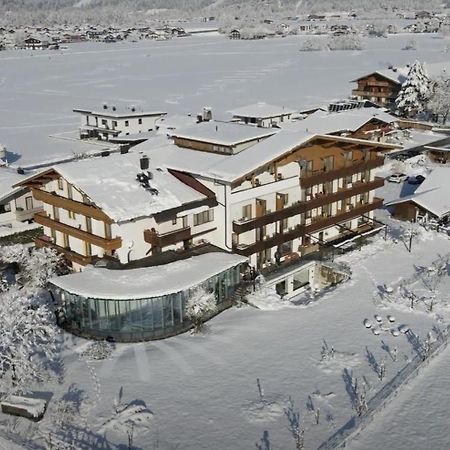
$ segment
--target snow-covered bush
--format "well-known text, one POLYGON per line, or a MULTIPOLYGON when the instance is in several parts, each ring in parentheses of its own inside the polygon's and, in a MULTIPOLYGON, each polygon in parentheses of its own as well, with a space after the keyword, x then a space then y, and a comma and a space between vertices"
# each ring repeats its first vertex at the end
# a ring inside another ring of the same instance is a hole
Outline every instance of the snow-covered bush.
POLYGON ((217 310, 217 305, 214 293, 212 292, 208 292, 204 287, 198 287, 192 293, 186 304, 186 316, 190 319, 194 326, 194 331, 197 332, 201 331, 205 319, 217 310))
POLYGON ((403 84, 401 89, 396 99, 396 106, 399 114, 407 117, 411 117, 424 110, 430 94, 430 80, 424 65, 416 60, 410 68, 407 78, 403 84))
POLYGON ((55 274, 62 263, 62 258, 53 250, 45 247, 40 249, 31 249, 21 244, 16 245, 0 247, 0 261, 9 264, 15 263, 19 266, 18 282, 30 289, 44 287, 49 279, 55 274))
POLYGON ((81 353, 81 357, 87 361, 96 360, 102 360, 106 359, 110 357, 113 351, 114 347, 111 343, 104 341, 99 341, 91 344, 81 353))
POLYGON ((445 124, 448 116, 450 112, 450 79, 442 74, 434 82, 431 91, 430 97, 428 101, 428 111, 432 114, 437 118, 442 117, 442 123, 445 124))
POLYGON ((346 34, 348 35, 333 36, 329 38, 327 44, 328 48, 332 51, 339 50, 362 50, 363 48, 362 42, 358 35, 351 34, 346 34))
POLYGON ((24 291, 13 288, 1 294, 0 309, 0 322, 2 326, 0 332, 0 388, 2 393, 18 393, 25 392, 33 382, 45 380, 49 374, 48 363, 56 354, 56 340, 58 332, 54 320, 54 316, 46 305, 37 297, 24 295, 24 291))
POLYGON ((300 51, 320 51, 324 49, 323 41, 321 39, 313 38, 309 38, 304 41, 302 47, 301 45, 300 51))

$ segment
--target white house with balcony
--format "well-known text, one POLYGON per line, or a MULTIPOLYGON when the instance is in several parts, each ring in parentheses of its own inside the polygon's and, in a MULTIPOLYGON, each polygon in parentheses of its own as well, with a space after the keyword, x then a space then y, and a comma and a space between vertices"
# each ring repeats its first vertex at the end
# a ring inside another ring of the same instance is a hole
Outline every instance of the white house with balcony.
POLYGON ((80 139, 90 139, 109 140, 116 137, 121 137, 151 132, 157 129, 157 124, 167 113, 158 111, 150 112, 141 110, 135 106, 123 107, 124 106, 109 105, 105 103, 101 110, 77 109, 72 110, 81 116, 80 139))

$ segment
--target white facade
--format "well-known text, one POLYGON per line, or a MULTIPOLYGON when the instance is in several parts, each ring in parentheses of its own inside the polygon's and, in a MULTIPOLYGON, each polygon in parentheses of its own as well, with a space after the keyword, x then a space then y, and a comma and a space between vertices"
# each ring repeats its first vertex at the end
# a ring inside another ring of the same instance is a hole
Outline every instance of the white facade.
POLYGON ((132 107, 118 111, 116 107, 109 107, 105 105, 101 111, 96 111, 77 109, 73 110, 81 115, 81 119, 80 138, 96 138, 102 140, 108 140, 112 137, 133 135, 143 133, 147 133, 155 130, 159 121, 167 114, 163 112, 138 112, 135 107, 132 107))

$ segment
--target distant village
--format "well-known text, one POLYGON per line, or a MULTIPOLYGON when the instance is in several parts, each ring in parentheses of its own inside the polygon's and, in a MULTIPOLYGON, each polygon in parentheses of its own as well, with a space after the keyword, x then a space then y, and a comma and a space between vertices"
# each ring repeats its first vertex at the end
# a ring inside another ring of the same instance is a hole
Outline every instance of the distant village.
MULTIPOLYGON (((50 49, 56 49, 65 44, 89 41, 112 43, 124 41, 129 41, 133 42, 145 39, 150 39, 162 41, 174 38, 185 37, 198 33, 216 31, 232 39, 261 39, 301 34, 341 36, 350 34, 369 35, 377 35, 401 33, 435 33, 447 30, 450 26, 450 16, 427 11, 421 11, 412 13, 398 13, 396 19, 405 19, 412 22, 404 26, 400 27, 386 19, 386 23, 382 25, 376 25, 369 20, 365 21, 359 19, 356 13, 343 14, 312 14, 305 17, 286 17, 284 21, 267 18, 258 23, 247 23, 238 17, 233 18, 236 26, 229 25, 205 27, 192 30, 180 26, 180 22, 167 23, 161 22, 156 25, 125 28, 116 27, 86 26, 32 27, 16 28, 0 27, 0 50, 13 49, 29 49, 33 50, 50 49)), ((206 23, 215 23, 216 17, 205 17, 200 20, 206 23)))

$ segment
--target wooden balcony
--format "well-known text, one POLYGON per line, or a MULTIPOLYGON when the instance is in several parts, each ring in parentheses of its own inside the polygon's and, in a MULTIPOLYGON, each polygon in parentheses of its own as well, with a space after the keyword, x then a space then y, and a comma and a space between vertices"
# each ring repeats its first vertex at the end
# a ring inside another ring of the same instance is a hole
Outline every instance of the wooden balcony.
POLYGON ((92 257, 88 256, 82 255, 69 249, 59 246, 53 243, 49 237, 45 235, 35 239, 35 246, 38 248, 44 247, 48 247, 53 249, 64 256, 67 260, 84 266, 92 263, 92 257))
POLYGON ((373 202, 352 208, 351 210, 341 212, 336 215, 328 217, 315 217, 313 223, 306 225, 299 225, 293 229, 290 229, 286 232, 273 235, 249 245, 233 245, 234 252, 243 256, 248 256, 282 244, 296 238, 325 229, 358 217, 383 206, 383 200, 375 197, 373 202))
POLYGON ((315 185, 333 181, 333 180, 341 178, 383 166, 384 162, 384 157, 376 157, 366 161, 362 160, 353 163, 349 166, 327 171, 321 170, 317 170, 310 172, 303 172, 300 177, 300 184, 301 188, 308 188, 315 185))
POLYGON ((328 217, 317 217, 313 219, 313 223, 305 226, 305 234, 310 234, 327 228, 335 225, 339 223, 348 221, 363 215, 371 211, 382 207, 383 203, 383 199, 378 198, 374 198, 373 202, 354 207, 348 211, 343 211, 335 215, 328 217))
POLYGON ((57 221, 50 218, 44 213, 39 213, 34 216, 35 222, 68 235, 109 251, 119 249, 122 245, 122 239, 119 237, 108 239, 104 238, 82 230, 57 221))
POLYGON ((144 230, 144 238, 145 242, 149 243, 154 247, 163 247, 171 245, 187 240, 191 239, 193 237, 190 227, 186 227, 181 229, 176 230, 162 234, 158 234, 155 230, 144 230))
POLYGON ((68 210, 101 221, 108 223, 112 223, 115 222, 102 211, 102 210, 95 206, 73 200, 60 196, 55 193, 50 193, 36 188, 32 188, 32 193, 34 198, 48 204, 68 210))
POLYGON ((312 209, 332 203, 337 201, 344 200, 353 196, 365 193, 383 186, 384 184, 384 179, 380 177, 376 177, 372 182, 362 182, 354 183, 351 188, 345 188, 333 193, 320 195, 308 201, 300 202, 283 209, 266 214, 262 216, 245 221, 233 221, 233 232, 238 234, 270 224, 305 212, 312 209))

